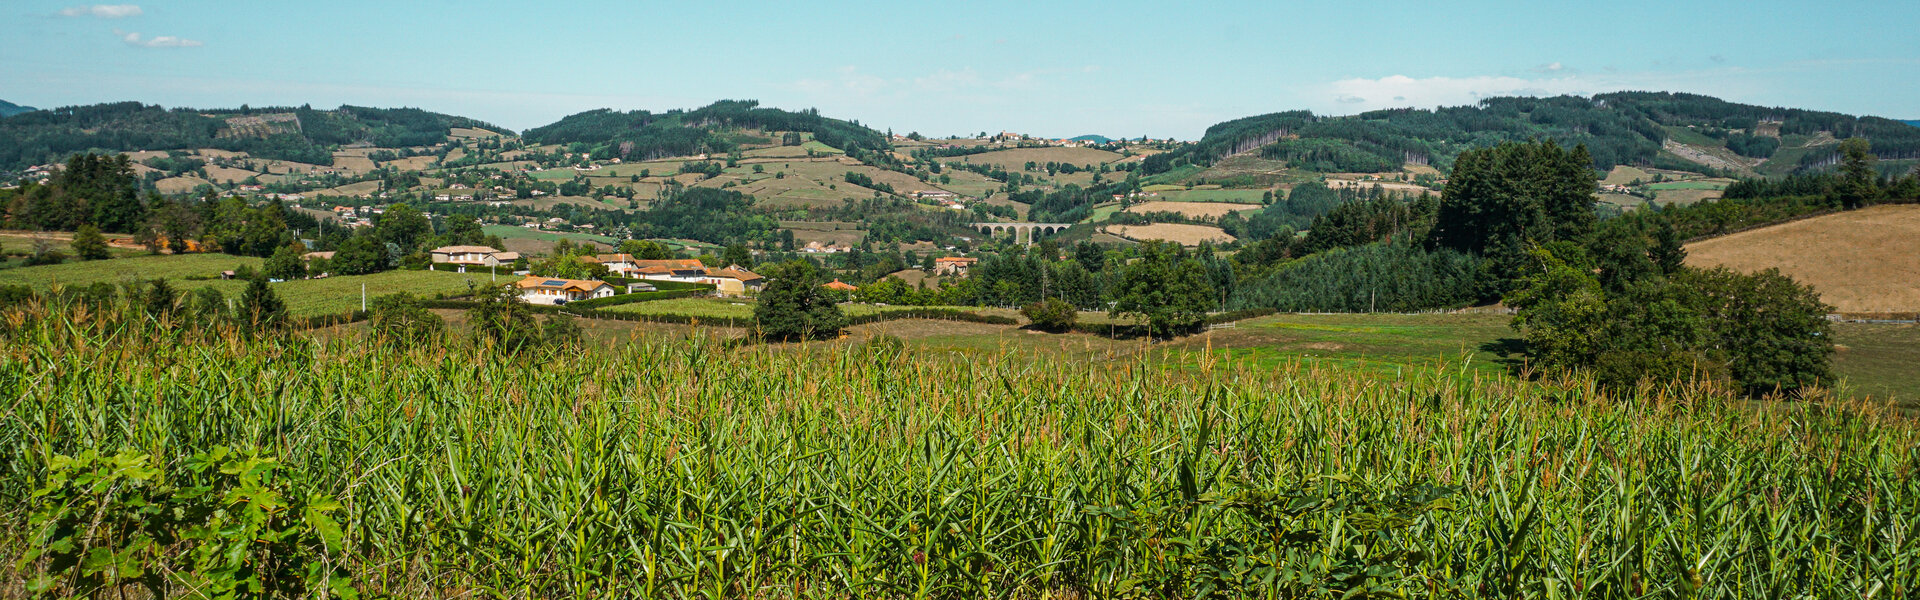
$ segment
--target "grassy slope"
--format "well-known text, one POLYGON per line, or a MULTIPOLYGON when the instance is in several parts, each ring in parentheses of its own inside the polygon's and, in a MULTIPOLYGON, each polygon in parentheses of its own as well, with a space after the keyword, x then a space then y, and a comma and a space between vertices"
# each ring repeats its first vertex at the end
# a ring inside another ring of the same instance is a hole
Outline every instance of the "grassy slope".
MULTIPOLYGON (((243 265, 259 267, 262 259, 219 254, 189 254, 174 256, 151 256, 28 267, 0 270, 0 285, 26 285, 45 291, 55 286, 87 285, 98 282, 122 284, 144 279, 164 278, 183 292, 204 287, 215 288, 230 298, 237 297, 247 283, 235 280, 185 280, 190 276, 218 276, 221 271, 235 269, 243 265)), ((418 296, 465 293, 469 279, 480 282, 485 276, 428 271, 390 271, 374 275, 277 282, 272 286, 286 302, 290 313, 296 316, 344 313, 358 308, 363 284, 369 298, 400 292, 410 292, 418 296)))

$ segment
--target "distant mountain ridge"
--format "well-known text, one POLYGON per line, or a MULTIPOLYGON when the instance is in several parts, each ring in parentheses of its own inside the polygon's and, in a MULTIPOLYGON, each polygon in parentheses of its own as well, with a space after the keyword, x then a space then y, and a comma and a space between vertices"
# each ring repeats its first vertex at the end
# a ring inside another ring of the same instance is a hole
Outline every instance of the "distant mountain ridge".
POLYGON ((1447 168, 1461 150, 1509 142, 1548 138, 1565 146, 1585 145, 1600 169, 1623 164, 1692 170, 1705 168, 1779 175, 1833 164, 1839 139, 1863 136, 1871 141, 1874 153, 1885 159, 1920 159, 1920 130, 1896 120, 1818 111, 1737 104, 1702 95, 1680 93, 1624 92, 1591 96, 1487 98, 1475 105, 1432 109, 1392 109, 1341 117, 1322 117, 1306 111, 1279 112, 1215 124, 1198 143, 1183 150, 1147 157, 1142 168, 1149 175, 1188 165, 1206 166, 1221 158, 1247 154, 1283 161, 1301 169, 1329 172, 1387 172, 1410 163, 1447 168))
POLYGON ((4 100, 0 100, 0 118, 9 117, 15 115, 37 110, 36 108, 15 104, 4 100))
POLYGON ((1100 135, 1092 135, 1090 134, 1069 138, 1069 141, 1082 142, 1089 142, 1097 144, 1107 144, 1116 140, 1100 135))
POLYGON ((469 127, 500 131, 505 130, 479 120, 409 108, 389 109, 343 106, 335 110, 314 110, 310 106, 224 109, 165 108, 133 101, 32 111, 0 120, 0 171, 62 160, 74 153, 91 151, 178 150, 209 148, 246 152, 256 157, 325 165, 331 164, 333 150, 341 146, 361 143, 385 147, 423 146, 443 141, 453 127, 469 127))
POLYGON ((1920 120, 1905 120, 1904 123, 1918 127, 1920 127, 1920 120))

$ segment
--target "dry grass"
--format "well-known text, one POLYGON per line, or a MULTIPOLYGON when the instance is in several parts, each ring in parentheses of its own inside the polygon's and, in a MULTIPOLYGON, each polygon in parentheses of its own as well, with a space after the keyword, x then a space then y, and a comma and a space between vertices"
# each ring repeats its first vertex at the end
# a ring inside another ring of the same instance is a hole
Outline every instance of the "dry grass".
POLYGON ((1236 239, 1218 227, 1184 224, 1161 223, 1148 225, 1117 225, 1105 227, 1104 231, 1122 238, 1134 240, 1164 240, 1188 246, 1194 246, 1210 240, 1216 243, 1230 242, 1236 239))
POLYGON ((187 193, 202 185, 210 185, 212 183, 200 178, 189 176, 183 176, 164 179, 155 182, 156 189, 162 194, 173 195, 187 193))
POLYGON ((1415 194, 1432 191, 1422 186, 1409 183, 1393 181, 1371 181, 1347 179, 1329 179, 1325 182, 1328 187, 1333 189, 1352 188, 1364 189, 1376 186, 1387 191, 1415 194))
POLYGON ((1134 213, 1170 212, 1192 217, 1216 218, 1236 212, 1259 210, 1262 206, 1237 203, 1203 202, 1151 201, 1130 206, 1126 211, 1134 213))
POLYGON ((373 171, 377 165, 363 154, 344 151, 335 153, 333 158, 334 168, 359 173, 373 171))
POLYGON ((403 171, 415 171, 424 170, 432 166, 438 158, 432 155, 424 155, 404 158, 383 163, 381 166, 390 166, 403 171))
POLYGON ((1843 312, 1862 313, 1920 311, 1920 237, 1920 205, 1888 205, 1813 218, 1729 235, 1687 245, 1688 263, 1697 266, 1724 266, 1744 273, 1773 268, 1820 291, 1824 300, 1843 312))
POLYGON ((381 186, 381 181, 366 181, 341 186, 315 192, 319 195, 358 197, 370 197, 380 192, 381 186))
POLYGON ((218 182, 241 182, 261 174, 250 170, 209 165, 204 167, 209 179, 218 182))
POLYGON ((1095 165, 1113 162, 1123 157, 1119 154, 1102 150, 1087 148, 1047 147, 1045 148, 1018 148, 988 152, 979 154, 942 159, 946 162, 960 162, 997 165, 1010 171, 1021 169, 1029 161, 1042 165, 1051 162, 1069 163, 1079 166, 1095 165))

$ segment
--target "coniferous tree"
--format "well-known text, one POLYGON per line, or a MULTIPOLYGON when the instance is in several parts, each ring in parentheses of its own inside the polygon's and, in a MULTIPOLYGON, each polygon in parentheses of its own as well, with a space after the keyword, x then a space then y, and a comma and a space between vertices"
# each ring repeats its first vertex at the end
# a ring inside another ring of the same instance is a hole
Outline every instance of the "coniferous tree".
POLYGON ((83 260, 97 260, 110 258, 110 252, 103 236, 98 228, 90 224, 79 226, 70 245, 76 255, 83 260))
POLYGON ((252 278, 240 297, 236 316, 249 332, 256 332, 274 330, 284 326, 286 321, 286 308, 284 302, 270 286, 264 274, 259 274, 252 278))
POLYGON ((1870 152, 1871 147, 1867 139, 1861 138, 1850 138, 1841 144, 1842 159, 1840 168, 1841 177, 1835 191, 1843 208, 1850 210, 1860 208, 1873 201, 1878 195, 1877 183, 1878 175, 1874 166, 1875 158, 1870 152))

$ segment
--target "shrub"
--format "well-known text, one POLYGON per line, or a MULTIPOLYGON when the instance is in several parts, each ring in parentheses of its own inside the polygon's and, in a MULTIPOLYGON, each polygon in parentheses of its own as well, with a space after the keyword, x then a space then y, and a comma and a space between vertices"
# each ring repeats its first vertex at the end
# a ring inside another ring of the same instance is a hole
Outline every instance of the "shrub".
POLYGON ((90 224, 81 226, 75 234, 71 246, 76 255, 83 260, 96 260, 110 258, 110 253, 105 240, 99 229, 90 224))
POLYGON ((402 292, 377 298, 369 315, 370 327, 377 339, 383 342, 407 346, 438 343, 444 336, 446 327, 443 318, 425 308, 418 299, 409 293, 402 292))
POLYGON ((1030 321, 1033 328, 1053 332, 1064 332, 1073 329, 1077 321, 1077 310, 1070 304, 1057 298, 1048 298, 1040 302, 1029 304, 1021 309, 1021 313, 1030 321))

